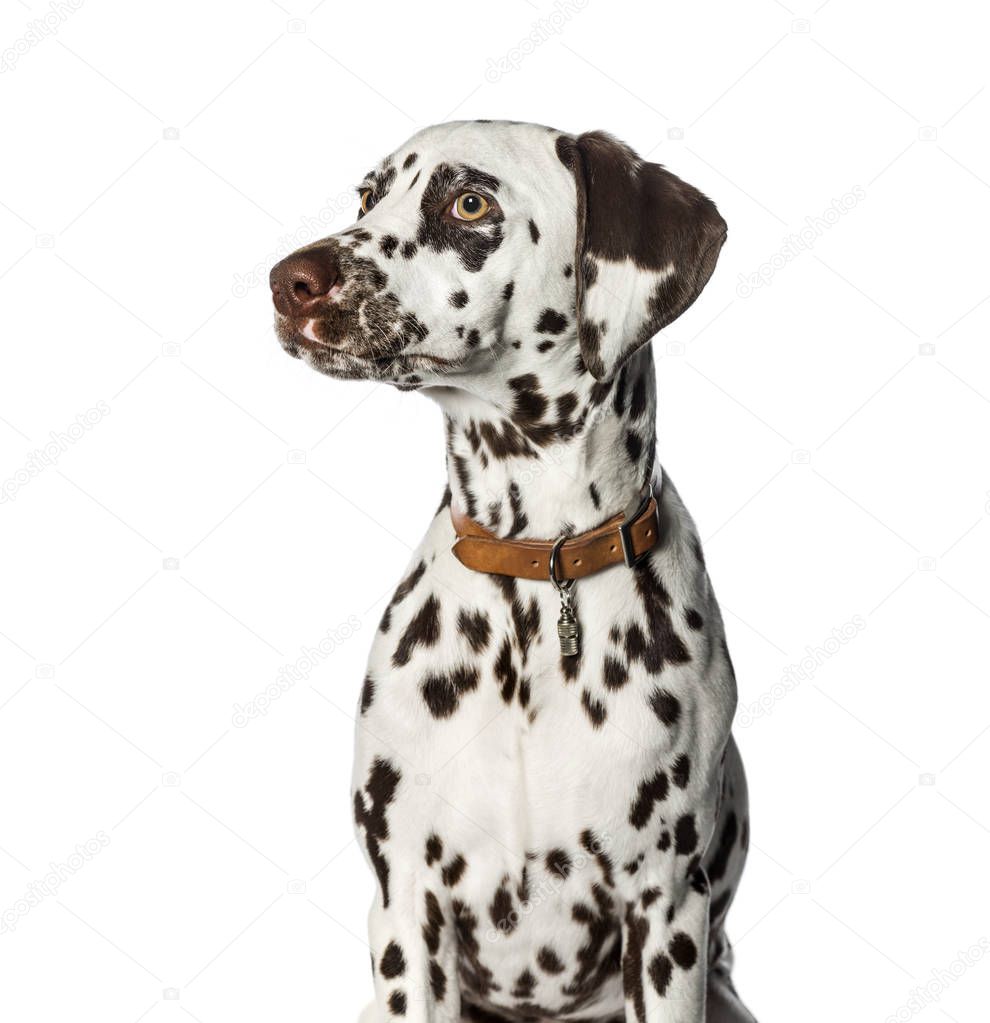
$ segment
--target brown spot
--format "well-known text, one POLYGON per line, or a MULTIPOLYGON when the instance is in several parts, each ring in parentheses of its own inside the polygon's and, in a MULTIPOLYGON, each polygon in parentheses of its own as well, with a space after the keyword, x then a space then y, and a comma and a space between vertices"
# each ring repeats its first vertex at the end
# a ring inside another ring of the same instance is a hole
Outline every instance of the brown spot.
POLYGON ((566 967, 557 954, 550 946, 544 946, 537 952, 537 963, 544 972, 554 975, 564 972, 566 967))
POLYGON ((626 934, 622 964, 623 988, 626 999, 632 1002, 636 1020, 640 1023, 646 1023, 645 993, 643 987, 643 954, 649 931, 649 922, 647 918, 636 914, 633 903, 628 903, 626 911, 626 934))
POLYGON ((641 896, 641 902, 644 909, 649 908, 662 894, 661 889, 656 887, 652 887, 645 890, 641 896))
MULTIPOLYGON (((421 560, 414 568, 407 577, 400 582, 383 615, 379 628, 382 633, 386 633, 390 630, 392 610, 398 605, 410 594, 422 577, 425 571, 425 562, 421 560)), ((445 496, 447 504, 450 502, 449 488, 445 496)), ((446 505, 440 505, 442 509, 446 505)))
POLYGON ((430 647, 436 644, 440 636, 440 604, 435 595, 431 594, 410 621, 398 643, 392 657, 392 666, 401 667, 408 663, 416 646, 430 647))
POLYGON ((374 683, 369 673, 365 678, 362 687, 360 701, 360 713, 363 714, 369 709, 373 702, 375 689, 374 683))
POLYGON ((443 1001, 446 993, 447 981, 446 975, 440 965, 435 959, 431 959, 429 963, 429 973, 431 989, 435 1000, 439 1002, 443 1001))
POLYGON ((572 867, 572 863, 568 854, 562 849, 552 849, 546 855, 545 862, 548 871, 553 874, 562 879, 566 879, 570 874, 572 867))
POLYGON ((567 325, 567 319, 563 314, 551 308, 545 308, 541 314, 535 326, 536 333, 547 333, 555 335, 561 334, 565 329, 567 325))
POLYGON ((467 866, 467 862, 461 854, 457 854, 448 864, 444 866, 441 872, 441 877, 445 886, 450 887, 456 886, 463 876, 467 866))
POLYGON ((444 719, 453 715, 457 709, 461 697, 477 688, 479 676, 478 668, 461 666, 450 670, 445 674, 429 674, 420 685, 423 698, 431 714, 438 719, 444 719))
POLYGON ((393 979, 400 976, 405 972, 406 964, 401 947, 395 941, 390 941, 386 947, 380 962, 380 973, 386 979, 393 979))
POLYGON ((610 655, 606 655, 603 664, 603 682, 607 689, 614 690, 622 687, 628 682, 628 671, 625 664, 610 655))
POLYGON ((390 872, 388 862, 381 849, 380 843, 388 838, 389 834, 386 813, 388 805, 393 801, 402 775, 389 761, 378 756, 372 764, 364 792, 357 790, 354 796, 354 814, 356 826, 365 830, 365 842, 369 858, 375 870, 382 893, 383 904, 386 909, 389 905, 389 880, 390 872), (366 801, 365 792, 370 803, 366 801))
POLYGON ((511 934, 517 923, 508 877, 505 877, 494 895, 489 908, 489 914, 495 928, 504 934, 511 934))
POLYGON ((425 857, 427 866, 431 866, 442 858, 443 854, 443 844, 439 836, 434 833, 429 836, 426 843, 425 857))
POLYGON ((519 999, 528 1000, 532 997, 537 983, 537 979, 530 969, 526 968, 517 978, 511 993, 513 998, 519 999))
POLYGON ((458 632, 465 638, 474 653, 480 653, 487 647, 490 637, 491 629, 487 613, 483 611, 468 611, 463 609, 458 613, 457 624, 458 632))
POLYGON ((432 891, 426 891, 425 898, 426 921, 422 928, 422 934, 427 948, 431 955, 436 955, 439 949, 441 933, 444 923, 444 917, 438 899, 432 891))
POLYGON ((605 705, 599 700, 593 697, 589 691, 586 689, 582 691, 581 703, 592 725, 596 729, 601 728, 607 717, 607 713, 605 705))
POLYGON ((638 830, 642 830, 649 822, 656 804, 662 802, 666 799, 669 789, 669 783, 666 773, 662 770, 658 770, 653 776, 641 782, 636 798, 630 810, 629 821, 632 826, 638 830))
POLYGON ((665 997, 672 977, 673 969, 671 961, 667 955, 659 952, 650 963, 649 972, 650 978, 655 990, 660 997, 665 997))
POLYGON ((678 932, 672 939, 669 946, 669 951, 672 958, 679 967, 685 970, 691 969, 697 961, 697 948, 690 936, 683 932, 678 932))
POLYGON ((675 851, 677 855, 690 855, 696 851, 699 839, 694 814, 686 814, 679 819, 675 827, 675 851))
POLYGON ((688 754, 682 754, 677 757, 674 763, 671 774, 672 779, 674 783, 678 788, 682 789, 686 788, 690 778, 690 759, 688 754))

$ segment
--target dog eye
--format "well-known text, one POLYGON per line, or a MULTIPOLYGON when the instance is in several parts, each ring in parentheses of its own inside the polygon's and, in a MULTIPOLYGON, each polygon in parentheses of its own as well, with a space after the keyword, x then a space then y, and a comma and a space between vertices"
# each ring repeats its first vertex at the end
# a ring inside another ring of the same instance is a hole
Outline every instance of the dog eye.
POLYGON ((376 202, 371 189, 363 189, 360 194, 360 203, 361 211, 366 214, 375 206, 376 202))
POLYGON ((489 202, 480 194, 472 192, 466 192, 457 197, 450 210, 450 215, 457 219, 465 221, 477 221, 486 215, 490 208, 489 202))

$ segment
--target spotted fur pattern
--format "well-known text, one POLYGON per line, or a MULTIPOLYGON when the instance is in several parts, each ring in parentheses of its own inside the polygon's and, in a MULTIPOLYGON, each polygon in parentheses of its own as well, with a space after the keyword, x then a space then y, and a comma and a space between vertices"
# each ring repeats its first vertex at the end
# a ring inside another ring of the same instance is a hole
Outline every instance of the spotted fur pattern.
POLYGON ((600 132, 575 138, 540 126, 474 122, 443 125, 420 132, 365 177, 374 202, 356 226, 318 243, 340 266, 340 288, 303 322, 279 315, 276 329, 285 349, 329 376, 385 380, 436 399, 443 412, 449 488, 382 617, 361 694, 353 790, 355 824, 379 886, 369 925, 376 996, 368 1021, 627 1021, 633 1023, 752 1021, 732 990, 724 919, 743 865, 748 838, 745 779, 730 733, 736 683, 692 518, 656 462, 656 394, 649 336, 689 305, 710 274, 725 228, 709 200, 600 132), (660 498, 663 541, 638 568, 613 567, 579 581, 574 593, 583 639, 580 657, 561 658, 555 627, 560 603, 550 584, 473 573, 454 559, 449 505, 454 502, 501 537, 552 537, 588 529, 631 504, 652 480, 660 498), (467 225, 450 219, 450 202, 467 189, 492 202, 488 216, 467 225))

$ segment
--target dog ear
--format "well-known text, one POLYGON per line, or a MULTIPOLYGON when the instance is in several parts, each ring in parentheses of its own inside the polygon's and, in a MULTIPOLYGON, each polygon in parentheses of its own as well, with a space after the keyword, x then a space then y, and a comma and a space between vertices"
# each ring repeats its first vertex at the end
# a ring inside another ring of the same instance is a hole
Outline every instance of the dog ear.
POLYGON ((630 355, 694 303, 713 271, 728 229, 712 201, 660 165, 641 160, 631 148, 606 133, 597 131, 574 137, 560 135, 555 146, 560 160, 574 172, 577 191, 577 237, 575 267, 578 332, 582 361, 597 380, 611 375, 630 355))

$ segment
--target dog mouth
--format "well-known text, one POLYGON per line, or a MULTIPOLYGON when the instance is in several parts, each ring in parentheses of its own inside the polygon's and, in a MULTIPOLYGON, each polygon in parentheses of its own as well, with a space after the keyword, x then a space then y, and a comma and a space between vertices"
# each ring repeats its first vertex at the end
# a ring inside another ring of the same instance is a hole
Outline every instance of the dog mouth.
POLYGON ((313 318, 304 319, 300 321, 295 321, 287 317, 290 324, 290 330, 294 331, 296 339, 300 344, 314 346, 318 349, 333 350, 338 347, 322 339, 316 333, 317 320, 313 318))
POLYGON ((373 379, 385 381, 419 383, 414 379, 418 372, 428 371, 431 376, 448 374, 456 370, 463 361, 420 352, 398 352, 378 355, 367 352, 355 352, 347 336, 326 340, 319 336, 320 322, 314 318, 295 319, 281 314, 276 314, 276 333, 282 347, 289 355, 302 360, 321 373, 340 379, 373 379))
POLYGON ((403 306, 397 295, 388 289, 388 275, 373 261, 356 255, 346 246, 320 246, 287 258, 273 268, 271 284, 275 309, 275 332, 283 349, 322 374, 341 379, 368 379, 391 383, 399 387, 419 387, 458 370, 474 352, 461 333, 447 337, 447 331, 428 324, 403 306))

